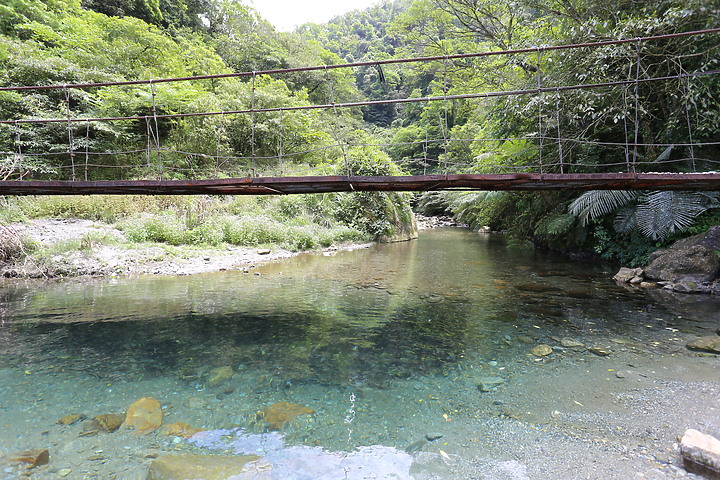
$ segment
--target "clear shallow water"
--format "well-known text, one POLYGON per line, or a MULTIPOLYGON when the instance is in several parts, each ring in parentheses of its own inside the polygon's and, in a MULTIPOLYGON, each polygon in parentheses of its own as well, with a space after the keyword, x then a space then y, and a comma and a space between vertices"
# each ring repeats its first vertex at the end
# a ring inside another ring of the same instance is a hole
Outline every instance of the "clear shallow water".
MULTIPOLYGON (((684 354, 684 338, 708 332, 720 323, 720 307, 716 299, 627 290, 608 279, 615 273, 600 266, 568 261, 542 253, 508 250, 500 236, 473 233, 462 229, 440 229, 423 232, 419 240, 328 256, 306 255, 256 268, 249 274, 233 271, 182 277, 146 277, 4 284, 1 295, 0 345, 0 453, 47 445, 57 461, 36 474, 38 478, 53 478, 62 467, 75 472, 67 478, 140 478, 149 461, 142 453, 149 448, 165 451, 202 451, 202 446, 157 434, 129 441, 119 433, 83 439, 78 426, 56 427, 54 422, 68 413, 83 412, 89 416, 124 411, 137 397, 155 396, 164 406, 167 422, 180 420, 205 429, 239 429, 255 436, 267 433, 256 412, 277 401, 308 405, 316 413, 300 416, 282 427, 283 443, 320 449, 324 452, 356 452, 356 447, 377 445, 396 448, 401 463, 410 452, 420 466, 414 467, 414 478, 467 478, 467 471, 491 471, 489 478, 526 478, 534 466, 508 458, 496 463, 476 463, 483 441, 480 426, 496 418, 518 419, 518 413, 505 411, 513 397, 509 389, 559 369, 602 361, 583 349, 561 347, 563 337, 612 350, 614 355, 639 360, 655 356, 684 354), (233 368, 234 376, 219 386, 207 386, 210 370, 225 366, 233 368), (485 376, 500 377, 505 383, 483 393, 477 387, 485 376), (540 342, 553 346, 556 352, 542 359, 528 353, 540 342), (100 463, 87 461, 95 450, 110 451, 120 449, 100 463), (440 435, 444 438, 431 442, 422 440, 440 435)), ((518 420, 531 431, 516 438, 531 438, 533 421, 518 420)))

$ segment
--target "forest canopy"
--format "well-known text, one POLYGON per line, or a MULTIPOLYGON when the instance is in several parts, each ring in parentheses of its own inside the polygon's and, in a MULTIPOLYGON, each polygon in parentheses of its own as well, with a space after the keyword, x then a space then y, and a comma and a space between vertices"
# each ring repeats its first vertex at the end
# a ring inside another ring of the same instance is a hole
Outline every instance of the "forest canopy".
MULTIPOLYGON (((554 0, 390 0, 337 17, 326 24, 305 24, 292 33, 278 32, 251 7, 238 0, 11 0, 0 6, 0 86, 105 83, 364 62, 362 67, 142 85, 120 85, 52 90, 0 91, 0 117, 5 120, 67 118, 89 119, 72 124, 36 123, 2 125, 0 129, 1 173, 4 179, 73 177, 93 179, 141 178, 161 174, 166 178, 196 178, 280 172, 341 172, 363 156, 404 173, 491 173, 524 171, 544 160, 546 171, 589 172, 632 170, 677 172, 717 170, 720 123, 720 75, 695 75, 719 70, 720 36, 717 32, 657 41, 422 63, 372 64, 389 59, 533 48, 672 34, 720 27, 719 0, 639 2, 628 0, 558 2, 554 0), (377 104, 351 109, 308 110, 147 120, 147 116, 415 98, 612 82, 620 79, 638 80, 616 88, 579 89, 556 94, 508 96, 399 104, 377 104), (91 154, 99 168, 83 170, 78 159, 91 154), (133 120, 101 122, 90 118, 137 117, 133 120)), ((633 196, 558 192, 537 197, 526 194, 450 193, 419 198, 419 208, 427 212, 448 212, 474 226, 486 225, 550 247, 580 248, 618 259, 620 250, 633 250, 633 260, 683 231, 716 223, 718 198, 714 194, 660 195, 645 191, 633 196), (692 218, 678 218, 673 211, 692 211, 692 218)))

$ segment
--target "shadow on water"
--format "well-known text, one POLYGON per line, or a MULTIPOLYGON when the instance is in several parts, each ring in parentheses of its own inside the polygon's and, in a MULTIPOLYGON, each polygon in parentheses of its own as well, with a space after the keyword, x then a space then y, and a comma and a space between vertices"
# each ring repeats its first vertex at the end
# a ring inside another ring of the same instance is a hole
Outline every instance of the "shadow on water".
POLYGON ((379 326, 363 330, 335 323, 330 316, 321 312, 294 311, 277 312, 267 315, 240 314, 206 315, 197 314, 163 319, 65 323, 29 322, 6 324, 0 331, 0 352, 8 363, 38 367, 52 365, 55 371, 80 371, 108 379, 134 379, 168 375, 196 382, 208 368, 225 365, 240 366, 272 373, 279 381, 344 384, 362 381, 380 387, 392 378, 439 372, 459 359, 465 347, 467 327, 462 311, 468 308, 458 301, 440 310, 417 301, 412 304, 402 304, 379 326))

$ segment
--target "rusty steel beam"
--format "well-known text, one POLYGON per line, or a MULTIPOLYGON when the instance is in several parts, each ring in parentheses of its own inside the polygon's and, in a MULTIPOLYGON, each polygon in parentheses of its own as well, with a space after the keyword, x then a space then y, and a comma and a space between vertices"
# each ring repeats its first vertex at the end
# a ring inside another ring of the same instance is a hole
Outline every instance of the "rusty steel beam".
POLYGON ((297 177, 254 177, 223 179, 185 180, 74 181, 0 181, 0 195, 82 195, 105 194, 183 195, 188 194, 233 195, 261 195, 369 191, 427 191, 450 190, 491 190, 524 191, 555 190, 559 189, 580 191, 591 190, 657 190, 720 191, 720 173, 710 172, 706 173, 654 173, 548 174, 527 173, 478 175, 474 174, 406 176, 319 176, 297 177))

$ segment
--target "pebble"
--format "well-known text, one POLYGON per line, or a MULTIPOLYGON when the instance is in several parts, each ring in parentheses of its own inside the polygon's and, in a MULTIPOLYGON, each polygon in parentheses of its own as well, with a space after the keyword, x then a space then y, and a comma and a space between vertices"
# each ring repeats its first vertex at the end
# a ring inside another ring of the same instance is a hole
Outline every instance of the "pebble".
POLYGON ((531 349, 531 353, 536 356, 540 357, 549 355, 554 352, 551 346, 545 344, 541 344, 531 349))
POLYGON ((591 346, 593 347, 588 347, 588 351, 589 351, 594 354, 600 356, 607 356, 611 354, 610 350, 607 349, 603 347, 595 346, 591 346))
POLYGON ((25 450, 12 453, 7 457, 11 463, 23 463, 28 464, 28 468, 33 468, 39 466, 49 464, 49 453, 48 449, 38 448, 36 449, 25 450))
POLYGON ((232 367, 228 366, 223 366, 216 368, 212 369, 209 373, 207 382, 205 383, 210 387, 214 387, 222 384, 226 382, 232 378, 234 374, 232 367))
POLYGON ((497 386, 505 383, 505 379, 498 377, 495 376, 491 377, 480 377, 478 387, 482 392, 490 392, 496 390, 497 386))
POLYGON ((88 418, 84 414, 75 413, 66 415, 58 420, 57 423, 61 425, 71 425, 81 420, 88 418))
POLYGON ((687 347, 688 349, 701 351, 713 353, 720 353, 720 336, 706 336, 704 337, 697 338, 687 343, 687 347))
POLYGON ((115 432, 125 420, 125 416, 122 414, 103 414, 95 416, 92 420, 92 422, 96 427, 96 429, 103 432, 110 433, 115 432))
POLYGON ((571 338, 565 337, 560 340, 561 345, 566 348, 578 348, 585 347, 585 345, 581 342, 571 338))

